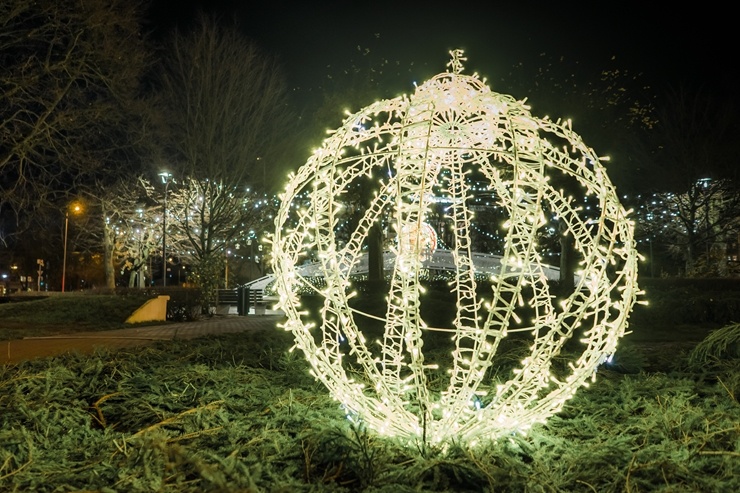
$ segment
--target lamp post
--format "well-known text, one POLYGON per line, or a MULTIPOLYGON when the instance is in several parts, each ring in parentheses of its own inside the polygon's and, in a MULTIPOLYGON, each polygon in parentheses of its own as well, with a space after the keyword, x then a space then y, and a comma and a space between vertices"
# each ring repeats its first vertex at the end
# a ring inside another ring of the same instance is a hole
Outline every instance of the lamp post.
POLYGON ((167 205, 167 201, 168 187, 172 177, 171 173, 167 172, 160 172, 159 175, 164 185, 163 219, 163 227, 162 250, 163 262, 162 260, 163 268, 163 287, 166 287, 166 272, 167 268, 166 247, 166 223, 167 205))
MULTIPOLYGON (((65 224, 64 235, 63 258, 62 283, 61 291, 65 293, 66 273, 67 253, 68 231, 69 214, 69 210, 65 210, 65 224)), ((82 209, 77 203, 73 207, 73 212, 78 212, 82 209)))
POLYGON ((63 264, 62 277, 61 290, 63 294, 65 291, 66 269, 67 251, 68 226, 69 216, 68 210, 65 213, 65 223, 64 236, 63 259, 63 264))

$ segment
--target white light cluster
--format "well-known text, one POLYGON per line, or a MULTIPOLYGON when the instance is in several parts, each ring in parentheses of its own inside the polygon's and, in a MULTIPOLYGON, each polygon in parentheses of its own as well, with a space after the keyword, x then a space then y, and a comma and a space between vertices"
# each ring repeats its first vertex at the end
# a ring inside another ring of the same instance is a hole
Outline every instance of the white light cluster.
POLYGON ((477 76, 462 75, 462 51, 452 53, 451 71, 443 72, 418 87, 413 95, 377 102, 350 116, 290 179, 282 196, 273 242, 278 306, 288 315, 284 328, 291 331, 317 377, 346 408, 378 432, 417 444, 474 443, 521 431, 547 419, 593 377, 598 367, 613 353, 628 324, 628 316, 638 294, 633 228, 599 159, 570 128, 570 124, 535 118, 523 102, 491 91, 477 76), (449 287, 457 300, 453 327, 428 327, 421 315, 424 289, 418 281, 430 246, 424 238, 408 239, 408 232, 422 233, 434 194, 448 196, 455 242, 449 247, 457 269, 449 287), (393 243, 394 260, 381 341, 365 340, 360 315, 350 307, 350 271, 358 263, 370 226, 388 218, 401 240, 393 243), (472 194, 467 176, 474 172, 488 181, 489 190, 508 215, 501 269, 492 278, 490 293, 480 297, 469 231, 473 212, 468 207, 472 194), (580 260, 574 293, 557 302, 550 289, 536 238, 552 211, 573 237, 580 260), (348 186, 369 176, 378 176, 376 191, 348 241, 337 241, 336 230, 348 186), (325 282, 319 290, 323 300, 321 326, 307 324, 298 293, 309 285, 296 268, 309 257, 318 259, 325 282), (496 372, 496 355, 512 332, 531 338, 531 352, 504 381, 496 372), (452 335, 447 357, 424 355, 424 334, 437 329, 452 335), (597 200, 599 209, 584 220, 570 195, 557 187, 564 183, 597 200), (553 358, 563 355, 564 345, 575 338, 579 356, 555 369, 553 358), (298 196, 307 198, 299 209, 294 203, 298 196), (522 319, 523 306, 529 319, 522 319))

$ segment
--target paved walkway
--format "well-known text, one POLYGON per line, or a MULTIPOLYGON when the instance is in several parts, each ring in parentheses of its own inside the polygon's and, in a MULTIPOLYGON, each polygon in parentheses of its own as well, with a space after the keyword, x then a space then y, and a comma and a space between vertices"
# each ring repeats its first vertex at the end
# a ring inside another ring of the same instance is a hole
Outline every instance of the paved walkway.
POLYGON ((92 353, 96 347, 115 347, 120 348, 152 344, 158 341, 180 339, 191 339, 209 335, 239 332, 255 329, 276 327, 277 323, 285 319, 284 315, 277 313, 269 313, 265 315, 240 316, 236 315, 219 315, 199 321, 178 323, 174 322, 161 325, 92 332, 87 332, 41 337, 31 337, 18 340, 0 341, 0 364, 12 364, 40 357, 48 357, 70 352, 92 353))

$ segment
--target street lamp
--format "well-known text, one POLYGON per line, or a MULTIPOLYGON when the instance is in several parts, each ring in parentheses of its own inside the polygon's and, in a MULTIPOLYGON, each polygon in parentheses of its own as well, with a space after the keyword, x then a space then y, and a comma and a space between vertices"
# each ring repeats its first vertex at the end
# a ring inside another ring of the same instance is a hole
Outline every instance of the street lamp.
MULTIPOLYGON (((65 293, 66 274, 67 252, 68 231, 69 213, 69 208, 65 212, 65 223, 64 236, 63 259, 62 282, 61 291, 65 293)), ((75 204, 71 207, 74 213, 78 213, 81 211, 81 207, 79 204, 75 204)))
POLYGON ((166 250, 166 225, 167 203, 167 199, 168 187, 172 177, 171 173, 167 172, 160 172, 159 175, 164 185, 163 219, 163 236, 162 240, 163 270, 163 287, 166 287, 166 271, 167 267, 166 250))

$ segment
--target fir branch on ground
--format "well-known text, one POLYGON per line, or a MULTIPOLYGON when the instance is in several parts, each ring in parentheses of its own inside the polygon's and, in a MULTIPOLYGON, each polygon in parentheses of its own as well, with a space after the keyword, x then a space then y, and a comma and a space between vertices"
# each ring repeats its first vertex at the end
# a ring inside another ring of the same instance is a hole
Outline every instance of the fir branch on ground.
POLYGON ((689 358, 689 363, 694 367, 712 364, 726 358, 740 358, 740 323, 734 323, 713 331, 694 348, 689 358))
MULTIPOLYGON (((204 491, 329 491, 333 492, 482 491, 618 492, 627 491, 740 491, 740 407, 719 380, 691 370, 687 357, 668 368, 646 372, 639 366, 649 359, 634 345, 620 365, 619 351, 612 366, 603 366, 596 384, 578 393, 557 416, 523 436, 518 435, 473 450, 453 446, 420 454, 377 436, 346 419, 344 411, 309 374, 307 364, 299 355, 286 351, 294 344, 289 334, 278 329, 174 342, 116 352, 100 351, 92 356, 70 355, 0 367, 0 490, 49 492, 66 490, 199 492, 204 491)), ((715 374, 740 379, 737 359, 726 358, 715 374)))

